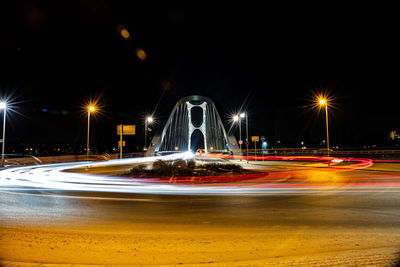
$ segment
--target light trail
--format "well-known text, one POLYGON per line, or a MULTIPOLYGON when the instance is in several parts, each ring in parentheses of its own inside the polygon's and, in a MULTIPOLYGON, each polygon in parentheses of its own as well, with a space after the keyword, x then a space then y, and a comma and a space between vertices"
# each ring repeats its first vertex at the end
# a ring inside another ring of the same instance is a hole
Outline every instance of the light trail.
MULTIPOLYGON (((400 188, 400 175, 364 177, 346 178, 337 174, 367 167, 373 166, 373 161, 369 159, 351 158, 275 156, 263 157, 264 160, 283 161, 307 161, 312 164, 283 170, 279 169, 273 169, 267 173, 263 172, 233 175, 182 177, 138 178, 88 174, 67 171, 71 169, 82 168, 107 167, 121 165, 148 163, 161 160, 191 159, 195 156, 191 153, 179 153, 170 155, 142 158, 131 158, 119 160, 113 160, 98 162, 73 162, 30 166, 16 167, 0 170, 0 190, 12 190, 16 191, 29 189, 44 190, 78 191, 124 193, 155 194, 215 195, 254 195, 277 194, 300 194, 342 192, 351 192, 368 188, 376 189, 393 190, 400 188)), ((228 158, 224 155, 212 155, 210 156, 228 158)))

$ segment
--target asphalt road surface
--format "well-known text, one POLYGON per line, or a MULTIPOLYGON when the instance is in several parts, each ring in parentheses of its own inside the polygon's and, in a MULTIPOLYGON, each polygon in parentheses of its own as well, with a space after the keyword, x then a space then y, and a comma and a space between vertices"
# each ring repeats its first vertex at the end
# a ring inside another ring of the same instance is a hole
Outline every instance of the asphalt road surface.
MULTIPOLYGON (((83 182, 84 190, 61 190, 57 184, 29 186, 29 177, 38 175, 37 171, 60 168, 64 171, 64 166, 44 166, 32 174, 30 169, 14 169, 14 174, 25 181, 12 185, 12 180, 5 180, 11 169, 0 171, 0 258, 4 261, 16 261, 50 263, 109 264, 121 265, 194 264, 233 266, 278 264, 287 265, 373 265, 390 265, 396 263, 400 249, 400 165, 393 163, 380 163, 361 165, 357 162, 328 166, 327 162, 289 162, 267 161, 247 164, 236 161, 265 174, 252 179, 240 180, 227 183, 194 181, 190 184, 177 181, 151 181, 144 193, 137 192, 140 185, 136 184, 133 192, 105 190, 115 186, 122 186, 121 182, 109 185, 110 180, 96 180, 96 185, 100 184, 107 187, 93 187, 93 180, 83 182), (151 193, 153 185, 157 193, 151 193), (181 187, 189 188, 180 192, 181 187), (85 187, 90 181, 91 187, 85 187)), ((99 173, 99 169, 92 167, 88 172, 99 173)), ((104 175, 109 171, 104 167, 100 172, 104 175)), ((65 175, 63 183, 72 183, 65 175)))

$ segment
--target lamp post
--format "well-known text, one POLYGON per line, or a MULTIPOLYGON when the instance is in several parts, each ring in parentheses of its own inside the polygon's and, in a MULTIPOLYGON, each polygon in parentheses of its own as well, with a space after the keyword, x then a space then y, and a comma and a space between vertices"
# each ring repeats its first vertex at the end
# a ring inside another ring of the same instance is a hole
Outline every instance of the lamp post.
POLYGON ((153 121, 153 117, 151 116, 147 116, 145 119, 145 137, 144 148, 146 152, 147 148, 147 137, 148 125, 152 123, 153 121))
POLYGON ((0 102, 0 109, 3 109, 4 114, 3 123, 3 132, 2 149, 1 166, 2 167, 4 167, 4 163, 5 145, 5 139, 6 121, 6 115, 7 103, 5 102, 0 102))
POLYGON ((88 109, 88 118, 87 135, 87 145, 86 149, 87 153, 87 160, 89 160, 90 146, 89 148, 90 132, 90 116, 91 112, 94 112, 95 111, 95 107, 93 106, 89 106, 88 109))
MULTIPOLYGON (((233 116, 233 120, 235 123, 239 123, 239 141, 243 140, 242 139, 241 134, 241 119, 239 115, 235 115, 233 116)), ((241 151, 241 142, 239 142, 239 143, 240 153, 241 151)))
POLYGON ((248 156, 248 116, 247 112, 244 112, 240 114, 240 118, 243 119, 245 118, 246 122, 246 156, 248 156))
POLYGON ((241 114, 240 112, 239 118, 241 119, 245 119, 246 121, 246 155, 248 161, 248 152, 249 148, 248 141, 249 140, 248 137, 248 113, 246 112, 242 112, 241 114))
POLYGON ((322 106, 325 106, 326 120, 326 127, 327 143, 327 155, 329 158, 329 149, 330 145, 329 144, 329 133, 328 116, 328 101, 325 99, 323 98, 319 100, 319 104, 322 106))

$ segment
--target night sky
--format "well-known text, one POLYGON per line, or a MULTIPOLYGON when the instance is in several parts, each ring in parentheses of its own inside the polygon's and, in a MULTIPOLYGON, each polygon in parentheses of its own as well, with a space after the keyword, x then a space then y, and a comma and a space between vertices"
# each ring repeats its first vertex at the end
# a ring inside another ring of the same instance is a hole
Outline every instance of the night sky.
POLYGON ((10 98, 15 111, 7 114, 7 136, 10 146, 34 144, 70 144, 84 147, 86 140, 86 118, 81 106, 88 99, 99 98, 103 113, 92 121, 92 143, 98 151, 106 151, 117 145, 116 124, 137 124, 137 136, 127 138, 131 152, 143 144, 143 119, 145 114, 155 112, 158 123, 153 130, 161 130, 177 100, 185 96, 196 94, 209 97, 214 101, 228 131, 230 115, 242 106, 249 114, 250 135, 265 135, 271 147, 279 140, 284 147, 299 146, 302 140, 310 147, 317 147, 325 137, 324 116, 309 109, 313 92, 327 91, 333 97, 335 107, 330 110, 331 145, 345 147, 372 145, 388 145, 389 130, 400 130, 399 121, 400 110, 396 93, 399 89, 399 48, 397 20, 388 7, 381 9, 375 6, 330 6, 278 5, 211 4, 200 2, 192 6, 145 4, 134 1, 81 0, 77 1, 17 1, 0 9, 0 96, 10 98), (136 52, 142 48, 148 57, 140 59, 136 52), (131 35, 126 40, 121 33, 123 28, 131 35))

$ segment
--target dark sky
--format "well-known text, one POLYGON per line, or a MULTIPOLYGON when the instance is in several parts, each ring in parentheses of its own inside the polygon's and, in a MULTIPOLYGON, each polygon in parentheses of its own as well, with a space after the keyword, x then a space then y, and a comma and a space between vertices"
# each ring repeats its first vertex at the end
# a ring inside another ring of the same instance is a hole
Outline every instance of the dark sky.
POLYGON ((301 140, 310 146, 316 146, 325 138, 324 117, 307 109, 313 91, 328 91, 334 98, 336 108, 330 111, 331 144, 342 146, 355 146, 387 143, 389 130, 399 130, 399 105, 396 93, 399 89, 399 61, 398 20, 389 7, 365 6, 312 6, 284 4, 279 5, 238 4, 212 5, 198 1, 197 6, 160 5, 153 3, 144 4, 134 1, 88 0, 62 1, 17 1, 0 9, 0 95, 12 99, 15 111, 8 115, 7 135, 11 143, 58 143, 85 144, 86 119, 81 110, 82 103, 89 98, 100 97, 103 114, 92 121, 93 143, 100 149, 113 146, 117 139, 115 127, 118 123, 137 124, 138 135, 129 139, 131 144, 143 144, 143 114, 152 112, 161 98, 156 113, 158 120, 157 130, 162 127, 177 100, 185 96, 195 94, 207 96, 214 101, 227 128, 230 114, 242 106, 249 112, 250 135, 265 135, 271 144, 279 140, 286 146, 298 146, 301 140), (136 49, 143 49, 147 55, 145 60, 138 59, 136 49), (131 36, 125 40, 120 33, 124 27, 131 36))

